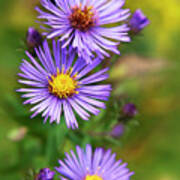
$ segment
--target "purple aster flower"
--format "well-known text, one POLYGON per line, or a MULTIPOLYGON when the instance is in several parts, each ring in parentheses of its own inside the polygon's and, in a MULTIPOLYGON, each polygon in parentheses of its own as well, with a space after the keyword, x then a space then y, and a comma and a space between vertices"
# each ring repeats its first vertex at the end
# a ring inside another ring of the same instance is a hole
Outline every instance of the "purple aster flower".
POLYGON ((138 113, 137 109, 135 105, 131 103, 126 104, 124 105, 122 110, 124 115, 129 117, 133 117, 138 113))
POLYGON ((20 92, 26 93, 21 97, 29 99, 24 102, 24 104, 32 104, 35 106, 30 110, 35 113, 31 116, 32 118, 41 113, 43 118, 45 123, 50 116, 50 123, 55 122, 60 123, 61 115, 63 112, 68 128, 78 128, 78 124, 74 114, 74 110, 83 120, 88 120, 90 116, 90 113, 97 115, 100 111, 99 108, 105 108, 105 104, 102 102, 107 100, 111 90, 111 85, 98 85, 98 83, 108 78, 108 74, 106 74, 109 68, 105 68, 93 74, 87 75, 102 62, 99 58, 95 59, 92 64, 87 64, 82 58, 78 58, 75 60, 75 53, 70 46, 70 49, 61 48, 59 41, 57 43, 53 39, 53 57, 48 46, 47 40, 43 42, 43 48, 40 47, 35 49, 38 59, 39 60, 34 59, 30 53, 26 52, 26 54, 31 61, 23 60, 19 70, 23 71, 17 75, 23 78, 18 81, 21 83, 27 85, 27 87, 17 90, 20 92))
POLYGON ((77 156, 72 150, 70 155, 66 153, 66 157, 63 163, 63 161, 59 160, 60 166, 55 168, 63 177, 60 178, 63 180, 129 180, 130 176, 134 174, 133 172, 129 172, 129 169, 125 166, 127 166, 127 163, 123 163, 123 165, 121 160, 116 161, 116 154, 111 154, 111 150, 110 149, 106 151, 102 148, 96 148, 95 152, 93 153, 90 145, 87 145, 85 151, 78 146, 77 146, 76 150, 77 152, 77 156))
POLYGON ((37 46, 41 45, 42 41, 42 37, 40 33, 35 29, 32 27, 31 26, 28 30, 26 37, 26 41, 28 48, 32 49, 33 48, 37 47, 37 46))
POLYGON ((130 20, 129 24, 132 32, 134 32, 136 34, 138 33, 147 26, 150 22, 147 17, 146 17, 140 9, 138 9, 138 11, 137 9, 130 20))
POLYGON ((44 168, 40 170, 40 171, 36 176, 35 180, 53 180, 55 173, 56 172, 52 171, 48 168, 44 168))
POLYGON ((50 0, 41 0, 42 5, 46 11, 43 11, 37 7, 36 10, 41 14, 37 17, 45 20, 44 24, 48 26, 43 28, 47 31, 43 34, 48 36, 46 38, 52 38, 59 37, 60 42, 61 41, 65 40, 63 47, 67 46, 68 44, 72 44, 72 47, 76 49, 78 53, 79 57, 83 57, 87 62, 91 62, 91 58, 96 54, 103 59, 105 56, 109 57, 107 51, 111 51, 115 53, 119 54, 117 47, 120 41, 127 42, 131 41, 127 33, 129 27, 125 24, 119 25, 116 24, 118 23, 127 19, 130 16, 129 9, 122 9, 122 8, 126 0, 112 0, 108 2, 107 0, 55 0, 56 4, 55 6, 50 0), (104 26, 111 24, 108 28, 104 26), (111 25, 115 24, 117 25, 111 25))
POLYGON ((123 124, 121 123, 119 123, 115 125, 110 133, 110 135, 116 138, 117 138, 123 135, 125 129, 123 124))

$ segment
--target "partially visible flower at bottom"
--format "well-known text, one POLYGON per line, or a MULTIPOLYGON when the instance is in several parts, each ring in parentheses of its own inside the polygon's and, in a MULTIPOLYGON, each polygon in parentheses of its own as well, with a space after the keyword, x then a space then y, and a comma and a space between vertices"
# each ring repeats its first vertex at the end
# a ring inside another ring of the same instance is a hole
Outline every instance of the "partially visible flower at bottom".
POLYGON ((76 147, 77 155, 71 150, 71 154, 66 153, 66 157, 63 161, 59 160, 60 166, 55 168, 63 177, 60 178, 63 180, 129 180, 130 178, 134 173, 135 172, 130 172, 128 168, 126 167, 128 163, 122 163, 122 160, 120 160, 116 161, 116 153, 112 154, 110 149, 106 151, 102 148, 96 148, 93 154, 92 148, 90 145, 86 145, 86 147, 85 151, 78 146, 76 147))
POLYGON ((17 74, 22 78, 18 81, 28 87, 22 88, 16 91, 24 93, 23 98, 28 98, 23 104, 32 104, 35 106, 30 110, 35 113, 30 117, 32 118, 41 113, 45 123, 50 116, 50 123, 55 122, 59 124, 63 112, 66 122, 68 128, 78 128, 78 124, 75 116, 75 112, 84 120, 89 120, 90 114, 98 115, 100 111, 99 108, 104 108, 106 107, 103 101, 107 101, 110 94, 111 89, 111 85, 98 84, 102 81, 108 78, 107 72, 109 68, 105 68, 93 74, 91 72, 90 76, 89 73, 101 63, 101 60, 98 58, 95 59, 92 64, 87 64, 84 59, 80 58, 76 59, 75 57, 76 53, 72 50, 71 46, 69 49, 65 48, 61 48, 59 41, 57 43, 54 39, 53 44, 53 56, 51 55, 49 47, 47 41, 43 41, 43 49, 40 47, 35 49, 38 59, 33 58, 31 54, 27 52, 26 53, 31 62, 24 59, 20 67, 21 73, 17 74))
POLYGON ((131 31, 132 32, 136 34, 140 32, 142 30, 148 25, 150 24, 150 22, 148 18, 146 17, 140 9, 137 9, 132 16, 132 17, 129 22, 129 24, 131 31))
POLYGON ((55 173, 56 172, 52 171, 48 168, 44 168, 40 170, 40 171, 36 176, 35 180, 53 180, 55 173))

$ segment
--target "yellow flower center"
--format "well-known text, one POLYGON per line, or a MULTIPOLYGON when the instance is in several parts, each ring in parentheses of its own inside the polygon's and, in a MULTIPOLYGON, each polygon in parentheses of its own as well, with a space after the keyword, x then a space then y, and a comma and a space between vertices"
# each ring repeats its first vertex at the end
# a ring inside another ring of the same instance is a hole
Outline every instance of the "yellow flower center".
POLYGON ((69 17, 70 22, 73 28, 74 27, 75 29, 79 29, 81 31, 86 31, 91 27, 95 25, 95 22, 96 20, 94 16, 93 7, 91 6, 87 7, 86 5, 83 10, 80 4, 80 7, 75 6, 75 7, 72 8, 72 13, 69 17))
POLYGON ((102 178, 96 175, 87 175, 85 179, 86 180, 104 180, 102 178))
POLYGON ((71 72, 69 71, 65 73, 61 72, 61 74, 58 69, 56 75, 52 75, 50 80, 49 81, 48 80, 49 84, 48 88, 51 93, 59 97, 60 98, 66 98, 72 96, 74 94, 78 94, 78 91, 75 90, 78 88, 78 83, 75 79, 76 75, 75 75, 72 77, 70 76, 71 72))

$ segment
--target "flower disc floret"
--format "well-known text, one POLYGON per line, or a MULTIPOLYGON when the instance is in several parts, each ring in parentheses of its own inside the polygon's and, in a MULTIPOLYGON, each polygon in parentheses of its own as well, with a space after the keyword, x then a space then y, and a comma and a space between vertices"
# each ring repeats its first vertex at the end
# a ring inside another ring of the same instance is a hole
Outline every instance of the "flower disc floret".
POLYGON ((85 179, 86 180, 104 180, 102 178, 96 175, 87 175, 85 179))
POLYGON ((76 75, 72 77, 71 78, 70 73, 69 71, 65 73, 64 72, 60 73, 59 68, 56 75, 52 75, 49 81, 49 85, 48 87, 50 92, 55 95, 59 97, 60 98, 66 98, 71 96, 75 94, 78 94, 78 91, 75 90, 78 88, 78 83, 75 79, 76 75))
POLYGON ((83 10, 81 6, 79 7, 76 6, 72 8, 72 13, 69 17, 69 20, 73 28, 77 29, 81 31, 85 31, 84 32, 88 30, 92 27, 94 26, 96 21, 94 16, 93 7, 91 6, 85 6, 83 10))

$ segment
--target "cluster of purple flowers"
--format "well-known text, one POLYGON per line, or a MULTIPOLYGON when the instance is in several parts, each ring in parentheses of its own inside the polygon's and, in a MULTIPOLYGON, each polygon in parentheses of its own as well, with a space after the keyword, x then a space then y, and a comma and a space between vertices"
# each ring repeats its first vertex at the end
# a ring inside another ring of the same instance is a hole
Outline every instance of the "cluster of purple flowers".
MULTIPOLYGON (((25 52, 29 60, 23 59, 20 68, 21 72, 17 74, 20 76, 19 83, 26 85, 16 91, 23 93, 22 97, 27 99, 23 103, 34 105, 31 109, 32 114, 31 119, 41 113, 45 123, 49 119, 50 123, 55 122, 59 124, 63 115, 68 128, 78 128, 77 115, 86 121, 90 118, 91 114, 98 115, 101 109, 106 108, 105 103, 110 95, 112 85, 101 83, 108 78, 108 68, 104 68, 97 71, 93 72, 101 63, 105 57, 110 57, 110 51, 119 55, 118 45, 122 42, 130 42, 131 39, 128 34, 128 30, 136 34, 140 32, 145 26, 149 24, 149 21, 139 9, 133 15, 130 19, 130 10, 121 8, 125 5, 125 0, 41 0, 41 7, 35 7, 39 13, 38 17, 43 26, 41 26, 44 31, 41 35, 38 31, 31 27, 28 31, 27 36, 27 42, 28 48, 34 48, 35 56, 27 51, 25 52), (47 40, 42 41, 42 34, 47 39, 52 39, 50 45, 47 40)), ((60 166, 55 169, 61 174, 61 180, 128 180, 133 173, 126 168, 126 164, 121 164, 121 161, 115 161, 115 154, 111 154, 111 150, 105 151, 101 148, 97 148, 93 154, 91 146, 87 144, 85 153, 80 147, 77 147, 77 156, 71 150, 71 156, 67 154, 64 162, 59 160, 60 166)), ((41 170, 37 178, 39 180, 52 180, 55 174, 47 168, 41 170)), ((124 108, 124 113, 135 114, 133 106, 124 108)), ((122 127, 119 126, 115 131, 123 131, 122 127)))

